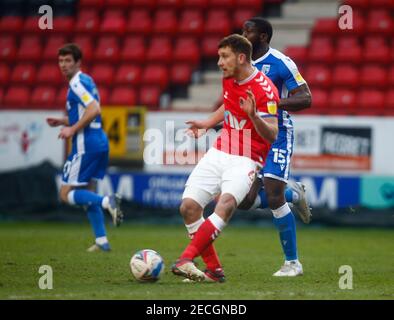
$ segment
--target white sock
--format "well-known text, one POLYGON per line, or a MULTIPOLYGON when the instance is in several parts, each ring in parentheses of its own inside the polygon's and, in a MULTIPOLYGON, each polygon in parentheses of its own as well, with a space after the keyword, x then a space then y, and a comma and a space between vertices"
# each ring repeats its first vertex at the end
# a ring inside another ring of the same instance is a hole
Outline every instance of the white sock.
POLYGON ((292 203, 296 203, 298 202, 300 197, 298 193, 293 190, 293 198, 292 203))
POLYGON ((201 217, 201 218, 194 222, 190 224, 185 224, 187 230, 190 236, 191 235, 195 233, 196 233, 199 228, 203 223, 205 221, 204 217, 201 217))
POLYGON ((74 198, 74 194, 75 190, 71 190, 67 195, 67 199, 69 204, 71 205, 75 205, 76 204, 74 198))
POLYGON ((289 203, 286 203, 280 207, 276 209, 271 210, 273 214, 274 217, 278 219, 279 218, 281 218, 285 216, 291 212, 291 210, 288 204, 289 203))
POLYGON ((102 202, 102 204, 101 205, 103 209, 108 209, 109 205, 109 198, 108 196, 104 196, 102 202))
POLYGON ((225 221, 219 216, 214 212, 208 218, 215 227, 217 229, 220 231, 222 231, 226 225, 225 221))
POLYGON ((102 236, 104 237, 100 237, 96 238, 95 242, 97 243, 95 244, 102 245, 106 243, 108 243, 108 240, 106 236, 102 236))

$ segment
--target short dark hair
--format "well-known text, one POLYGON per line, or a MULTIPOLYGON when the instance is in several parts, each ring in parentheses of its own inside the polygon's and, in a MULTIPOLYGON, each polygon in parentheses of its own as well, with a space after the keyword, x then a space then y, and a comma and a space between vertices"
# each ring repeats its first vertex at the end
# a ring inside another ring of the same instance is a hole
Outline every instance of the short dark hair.
POLYGON ((249 19, 246 21, 252 22, 255 24, 260 34, 263 33, 267 34, 268 38, 268 43, 270 43, 273 33, 273 29, 271 23, 267 20, 261 17, 254 17, 249 19))
POLYGON ((230 47, 231 48, 233 52, 240 54, 241 53, 245 54, 248 62, 252 61, 251 60, 252 52, 252 45, 248 39, 238 34, 233 34, 224 38, 219 42, 218 49, 226 47, 230 47))
POLYGON ((82 52, 80 48, 77 44, 73 43, 69 43, 67 44, 66 44, 58 50, 58 56, 62 56, 70 54, 72 55, 75 61, 76 62, 77 62, 82 59, 82 52))

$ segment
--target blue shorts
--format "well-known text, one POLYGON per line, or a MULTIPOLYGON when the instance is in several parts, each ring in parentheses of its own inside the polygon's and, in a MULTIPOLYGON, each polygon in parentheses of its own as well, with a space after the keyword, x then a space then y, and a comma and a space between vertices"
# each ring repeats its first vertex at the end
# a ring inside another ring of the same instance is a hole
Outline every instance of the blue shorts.
POLYGON ((264 167, 260 173, 267 177, 282 181, 286 183, 288 182, 290 171, 290 165, 291 157, 293 152, 294 134, 293 129, 287 129, 279 132, 277 140, 272 144, 269 152, 267 156, 266 163, 264 167))
POLYGON ((101 179, 104 177, 108 163, 108 151, 103 152, 89 153, 74 153, 69 155, 64 165, 63 172, 62 183, 65 184, 75 186, 82 186, 86 185, 93 179, 101 179))

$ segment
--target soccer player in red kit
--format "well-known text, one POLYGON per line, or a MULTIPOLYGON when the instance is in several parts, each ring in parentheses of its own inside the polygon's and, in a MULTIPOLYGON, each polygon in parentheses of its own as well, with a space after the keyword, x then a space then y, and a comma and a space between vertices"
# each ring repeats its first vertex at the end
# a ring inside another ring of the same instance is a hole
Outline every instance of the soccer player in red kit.
POLYGON ((276 140, 278 132, 277 107, 279 100, 278 91, 271 81, 251 64, 252 45, 245 37, 234 34, 221 40, 218 47, 219 60, 218 65, 223 73, 223 103, 225 108, 223 129, 214 146, 210 148, 194 169, 187 181, 180 208, 185 224, 192 239, 190 243, 172 267, 172 273, 194 281, 224 281, 224 274, 217 255, 212 243, 228 223, 234 211, 249 191, 257 170, 264 166, 265 159, 270 148, 270 144, 276 140), (221 194, 214 211, 205 221, 202 214, 204 208, 217 194, 221 194), (203 272, 195 266, 193 259, 201 255, 208 268, 203 272))

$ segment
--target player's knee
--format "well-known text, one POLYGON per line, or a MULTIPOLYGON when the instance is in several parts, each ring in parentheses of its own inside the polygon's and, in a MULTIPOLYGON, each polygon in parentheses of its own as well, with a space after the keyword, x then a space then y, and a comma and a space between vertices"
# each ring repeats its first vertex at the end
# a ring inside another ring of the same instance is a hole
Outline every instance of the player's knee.
POLYGON ((60 198, 63 203, 68 203, 68 193, 71 191, 67 190, 62 190, 64 189, 60 190, 60 198))
POLYGON ((191 218, 198 213, 199 209, 199 207, 192 201, 188 199, 184 199, 181 204, 180 208, 180 212, 183 218, 191 218))

